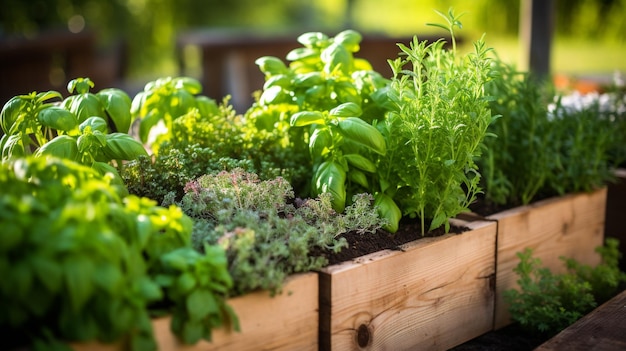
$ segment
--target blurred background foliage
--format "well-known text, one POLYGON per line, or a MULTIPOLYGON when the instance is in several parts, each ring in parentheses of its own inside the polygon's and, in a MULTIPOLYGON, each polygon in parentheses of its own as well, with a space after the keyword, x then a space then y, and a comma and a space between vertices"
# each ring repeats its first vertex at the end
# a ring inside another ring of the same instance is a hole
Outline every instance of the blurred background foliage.
MULTIPOLYGON (((104 49, 116 41, 123 41, 127 48, 128 77, 141 78, 177 74, 175 38, 182 32, 200 28, 243 28, 256 31, 294 33, 294 48, 296 36, 305 31, 315 30, 333 34, 348 27, 364 32, 384 33, 393 36, 420 34, 433 31, 426 23, 441 20, 433 10, 447 11, 452 6, 457 13, 464 12, 462 37, 472 40, 487 32, 487 43, 496 48, 502 57, 514 61, 518 60, 517 41, 519 22, 520 0, 384 0, 276 0, 270 1, 248 0, 25 0, 3 0, 0 15, 0 36, 19 36, 32 37, 42 32, 61 28, 73 31, 91 30, 98 34, 99 46, 104 49)), ((555 43, 553 67, 566 71, 586 70, 607 72, 624 69, 624 45, 626 41, 626 0, 555 0, 555 43), (597 60, 597 55, 605 55, 602 60, 597 60), (576 60, 571 60, 571 55, 578 55, 576 60)))

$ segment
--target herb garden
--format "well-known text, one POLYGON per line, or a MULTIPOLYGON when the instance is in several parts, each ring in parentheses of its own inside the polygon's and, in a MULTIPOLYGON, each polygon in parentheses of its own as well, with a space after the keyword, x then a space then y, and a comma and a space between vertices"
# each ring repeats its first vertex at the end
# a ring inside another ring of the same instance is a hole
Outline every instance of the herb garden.
POLYGON ((499 61, 483 38, 476 41, 472 52, 463 55, 455 48, 459 19, 452 10, 442 15, 450 41, 398 43, 399 55, 389 58, 390 78, 374 71, 368 61, 358 56, 361 34, 350 29, 333 36, 313 31, 294 38, 294 48, 284 59, 265 55, 255 61, 266 79, 248 110, 236 112, 225 95, 220 101, 202 95, 202 84, 190 77, 165 77, 148 83, 135 97, 117 88, 98 90, 87 76, 70 80, 66 92, 34 92, 16 96, 5 103, 1 113, 0 218, 0 322, 4 344, 8 349, 87 350, 97 344, 115 349, 152 350, 196 345, 204 350, 222 347, 257 349, 265 342, 267 349, 449 349, 487 332, 516 322, 543 330, 564 327, 597 305, 594 299, 619 287, 626 279, 616 267, 620 258, 615 241, 603 248, 606 185, 626 158, 626 116, 623 86, 611 91, 611 105, 594 102, 573 109, 551 84, 499 61), (551 295, 553 286, 585 298, 568 308, 561 325, 545 324, 555 311, 533 311, 530 307, 555 301, 538 301, 537 288, 551 295), (363 252, 358 246, 379 237, 389 245, 363 252), (556 276, 565 271, 559 256, 568 257, 567 266, 578 274, 556 276), (540 261, 555 272, 536 270, 540 261))

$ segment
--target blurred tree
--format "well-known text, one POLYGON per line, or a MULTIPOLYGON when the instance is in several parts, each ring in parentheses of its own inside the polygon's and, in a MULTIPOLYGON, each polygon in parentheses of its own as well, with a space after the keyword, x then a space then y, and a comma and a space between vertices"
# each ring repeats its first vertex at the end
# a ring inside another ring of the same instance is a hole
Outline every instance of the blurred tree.
POLYGON ((72 18, 81 17, 84 21, 85 29, 94 31, 100 36, 102 45, 106 45, 117 39, 123 39, 127 45, 130 58, 130 71, 137 75, 149 74, 153 72, 157 74, 173 74, 175 36, 179 31, 196 27, 244 27, 254 29, 275 29, 313 24, 316 20, 313 15, 317 13, 308 2, 300 1, 278 0, 261 4, 256 0, 235 0, 231 1, 209 0, 12 0, 3 0, 2 9, 0 13, 0 36, 17 36, 32 37, 44 31, 59 29, 67 29, 72 18))
MULTIPOLYGON (((33 36, 42 31, 68 27, 74 19, 83 20, 85 29, 94 31, 100 36, 103 47, 120 38, 126 42, 128 48, 130 73, 139 76, 149 74, 176 74, 174 55, 175 37, 179 31, 200 27, 244 27, 250 29, 305 31, 314 30, 336 32, 348 25, 364 31, 376 30, 393 34, 413 34, 423 32, 424 23, 439 19, 432 10, 447 11, 448 7, 453 7, 459 12, 469 12, 463 19, 465 27, 479 33, 487 32, 496 35, 517 35, 519 19, 519 0, 504 1, 498 0, 387 0, 383 2, 376 0, 296 0, 259 1, 255 0, 72 0, 2 0, 2 10, 0 14, 0 37, 11 35, 33 36)), ((626 24, 623 20, 626 8, 626 0, 556 0, 555 35, 566 35, 596 39, 610 39, 622 42, 626 39, 626 24)))

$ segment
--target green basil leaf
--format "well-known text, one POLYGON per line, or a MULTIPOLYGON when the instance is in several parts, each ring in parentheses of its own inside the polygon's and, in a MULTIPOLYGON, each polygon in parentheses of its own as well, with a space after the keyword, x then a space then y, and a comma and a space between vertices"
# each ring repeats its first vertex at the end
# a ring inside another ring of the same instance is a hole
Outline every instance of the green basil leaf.
POLYGON ((309 149, 311 156, 314 160, 318 158, 323 157, 329 153, 331 148, 333 144, 333 139, 329 129, 327 128, 316 128, 311 135, 309 141, 309 149))
POLYGON ((298 42, 304 46, 309 47, 317 47, 326 46, 330 38, 325 34, 321 32, 308 32, 300 35, 297 39, 298 42))
MULTIPOLYGON (((337 95, 337 101, 344 103, 353 103, 360 107, 362 100, 361 95, 355 86, 355 85, 350 82, 346 81, 339 81, 334 86, 334 90, 337 95)), ((356 115, 351 116, 360 116, 361 114, 356 115)))
POLYGON ((19 96, 15 96, 5 103, 0 114, 0 126, 5 134, 11 134, 10 131, 15 132, 17 128, 13 128, 14 123, 18 120, 19 115, 23 109, 27 106, 27 102, 19 96))
POLYGON ((347 173, 348 175, 348 179, 363 187, 367 189, 369 188, 369 183, 365 174, 359 170, 357 169, 352 169, 347 173))
POLYGON ((351 165, 361 170, 371 173, 376 173, 376 167, 374 163, 360 154, 344 154, 343 156, 347 161, 351 165))
POLYGON ((277 86, 282 88, 286 88, 291 86, 292 82, 291 78, 289 75, 285 74, 278 74, 272 76, 268 78, 264 84, 263 89, 266 90, 274 86, 277 86))
POLYGON ((357 117, 347 117, 349 118, 342 119, 338 121, 338 126, 342 134, 346 137, 359 144, 360 144, 381 155, 385 155, 386 151, 386 144, 384 138, 380 132, 374 127, 361 119, 357 117))
POLYGON ((142 109, 149 93, 145 91, 140 91, 142 92, 137 93, 133 99, 132 98, 131 107, 131 115, 135 117, 137 117, 142 116, 146 114, 142 109))
POLYGON ((127 133, 130 128, 132 120, 131 113, 131 99, 125 92, 119 89, 111 88, 102 90, 96 94, 115 127, 115 132, 122 132, 127 133))
POLYGON ((113 133, 106 135, 107 139, 106 144, 102 150, 104 154, 112 160, 132 160, 141 155, 147 155, 147 152, 142 144, 129 135, 124 133, 113 133))
POLYGON ((345 180, 346 182, 346 172, 340 164, 334 161, 326 161, 320 165, 315 175, 313 183, 317 194, 326 193, 330 193, 332 196, 332 201, 333 209, 339 213, 343 212, 345 207, 346 195, 345 180))
POLYGON ((196 105, 201 116, 218 116, 220 113, 219 107, 215 100, 210 98, 206 96, 196 96, 196 105))
POLYGON ((183 294, 186 294, 196 287, 197 283, 197 281, 194 277, 192 273, 188 272, 186 272, 182 274, 176 279, 176 287, 179 292, 183 294))
POLYGON ((104 117, 105 115, 104 107, 96 95, 89 93, 78 95, 73 99, 69 110, 77 116, 79 123, 81 123, 89 117, 94 116, 104 117))
POLYGON ((121 270, 113 264, 109 262, 102 262, 97 265, 93 276, 93 280, 96 285, 101 289, 113 295, 123 289, 125 289, 123 276, 121 270))
POLYGON ((270 87, 263 92, 259 100, 261 105, 267 106, 268 105, 272 105, 282 103, 290 103, 291 98, 280 86, 277 85, 270 87))
POLYGON ((4 135, 2 141, 2 159, 21 157, 25 155, 25 151, 22 142, 22 136, 17 134, 8 136, 4 135))
POLYGON ((144 143, 148 142, 148 138, 150 137, 150 133, 153 127, 160 123, 159 122, 163 120, 164 117, 161 111, 155 110, 151 110, 141 121, 139 127, 139 134, 140 140, 144 143))
POLYGON ((357 117, 362 114, 362 110, 360 106, 355 103, 349 102, 348 103, 344 103, 336 107, 329 111, 329 115, 333 117, 357 117))
POLYGON ((42 146, 36 151, 35 155, 40 156, 47 155, 69 160, 78 161, 78 151, 77 140, 67 135, 59 135, 42 146))
POLYGON ((107 133, 107 128, 108 128, 106 120, 100 117, 94 116, 88 118, 79 125, 79 132, 84 133, 86 128, 89 127, 93 133, 94 130, 95 131, 99 131, 102 133, 107 133))
POLYGON ((319 50, 314 49, 312 48, 307 47, 303 48, 298 48, 291 50, 286 56, 286 60, 296 62, 299 61, 308 65, 320 61, 319 54, 319 50))
POLYGON ((374 205, 381 218, 386 219, 387 223, 383 228, 391 233, 395 233, 398 229, 399 225, 402 215, 402 213, 398 206, 392 198, 382 193, 377 193, 375 196, 375 200, 374 205))
POLYGON ((82 94, 86 94, 89 92, 90 88, 93 88, 95 84, 88 78, 77 78, 68 82, 67 89, 70 94, 73 94, 75 90, 76 91, 76 95, 82 94))
POLYGON ((264 74, 271 76, 288 73, 288 69, 283 61, 276 57, 270 56, 264 56, 257 59, 255 63, 264 74))
POLYGON ((174 92, 169 100, 170 114, 173 119, 175 119, 188 113, 192 109, 196 107, 196 99, 192 94, 185 90, 178 90, 174 92))
POLYGON ((40 111, 37 117, 40 123, 44 126, 52 128, 56 130, 66 131, 66 132, 76 128, 78 124, 78 121, 76 115, 69 111, 60 107, 52 106, 47 108, 40 111))
POLYGON ((352 52, 359 52, 359 45, 362 40, 361 34, 353 30, 344 30, 336 35, 334 38, 334 42, 343 45, 347 49, 352 52))
POLYGON ((192 321, 199 321, 207 317, 209 314, 218 312, 219 310, 217 302, 214 295, 208 290, 204 289, 200 289, 192 292, 187 299, 186 303, 187 311, 192 321))
POLYGON ((334 42, 333 44, 323 50, 321 54, 321 59, 324 64, 324 72, 328 74, 332 74, 337 70, 345 75, 349 75, 353 68, 353 58, 351 53, 343 46, 334 42))
POLYGON ((188 321, 184 323, 182 334, 182 339, 184 343, 190 344, 194 344, 198 342, 202 338, 203 334, 203 323, 199 321, 188 321))
POLYGON ((290 120, 290 125, 295 127, 299 127, 314 124, 324 124, 325 122, 323 113, 318 111, 301 111, 293 114, 290 120))
POLYGON ((444 212, 440 211, 436 212, 435 216, 432 220, 430 225, 429 230, 433 230, 445 224, 445 229, 447 233, 449 229, 449 225, 448 218, 444 212))
POLYGON ((325 80, 320 72, 310 72, 308 73, 300 74, 296 76, 294 80, 294 86, 303 88, 310 87, 323 84, 325 80))
POLYGON ((176 89, 183 89, 190 94, 195 95, 202 93, 202 86, 200 82, 196 79, 189 77, 179 77, 175 79, 175 85, 174 85, 176 89))
POLYGON ((67 292, 72 309, 74 311, 78 312, 83 308, 93 292, 92 278, 94 271, 94 263, 85 252, 84 256, 78 252, 73 255, 68 256, 61 262, 64 278, 64 282, 67 288, 67 292))
POLYGON ((43 103, 48 100, 56 98, 61 99, 62 99, 62 95, 59 92, 55 91, 49 91, 45 92, 42 92, 37 94, 35 98, 35 101, 40 104, 43 103))
POLYGON ((138 282, 139 286, 139 291, 141 292, 141 296, 148 301, 157 301, 162 299, 163 295, 161 289, 158 284, 155 283, 152 279, 147 276, 143 276, 138 282))

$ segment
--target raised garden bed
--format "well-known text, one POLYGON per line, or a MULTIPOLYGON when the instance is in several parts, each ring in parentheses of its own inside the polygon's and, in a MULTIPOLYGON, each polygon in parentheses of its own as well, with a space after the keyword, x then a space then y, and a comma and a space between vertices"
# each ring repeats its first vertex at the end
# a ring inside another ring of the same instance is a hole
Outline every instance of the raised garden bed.
POLYGON ((461 222, 471 229, 467 232, 417 240, 401 246, 401 250, 384 250, 350 261, 330 266, 320 271, 320 349, 327 350, 361 349, 366 350, 391 349, 415 349, 444 350, 482 334, 492 329, 494 290, 496 223, 487 221, 461 222))
MULTIPOLYGON (((285 285, 281 294, 270 296, 268 292, 260 291, 229 299, 228 303, 234 310, 239 320, 241 332, 236 332, 229 328, 222 328, 212 331, 212 342, 201 341, 193 345, 183 345, 170 330, 171 317, 164 317, 153 319, 152 325, 159 350, 207 350, 318 350, 318 278, 316 273, 307 273, 291 276, 285 285)), ((72 344, 74 351, 86 351, 99 350, 103 351, 124 350, 123 343, 108 345, 98 343, 72 344)))

